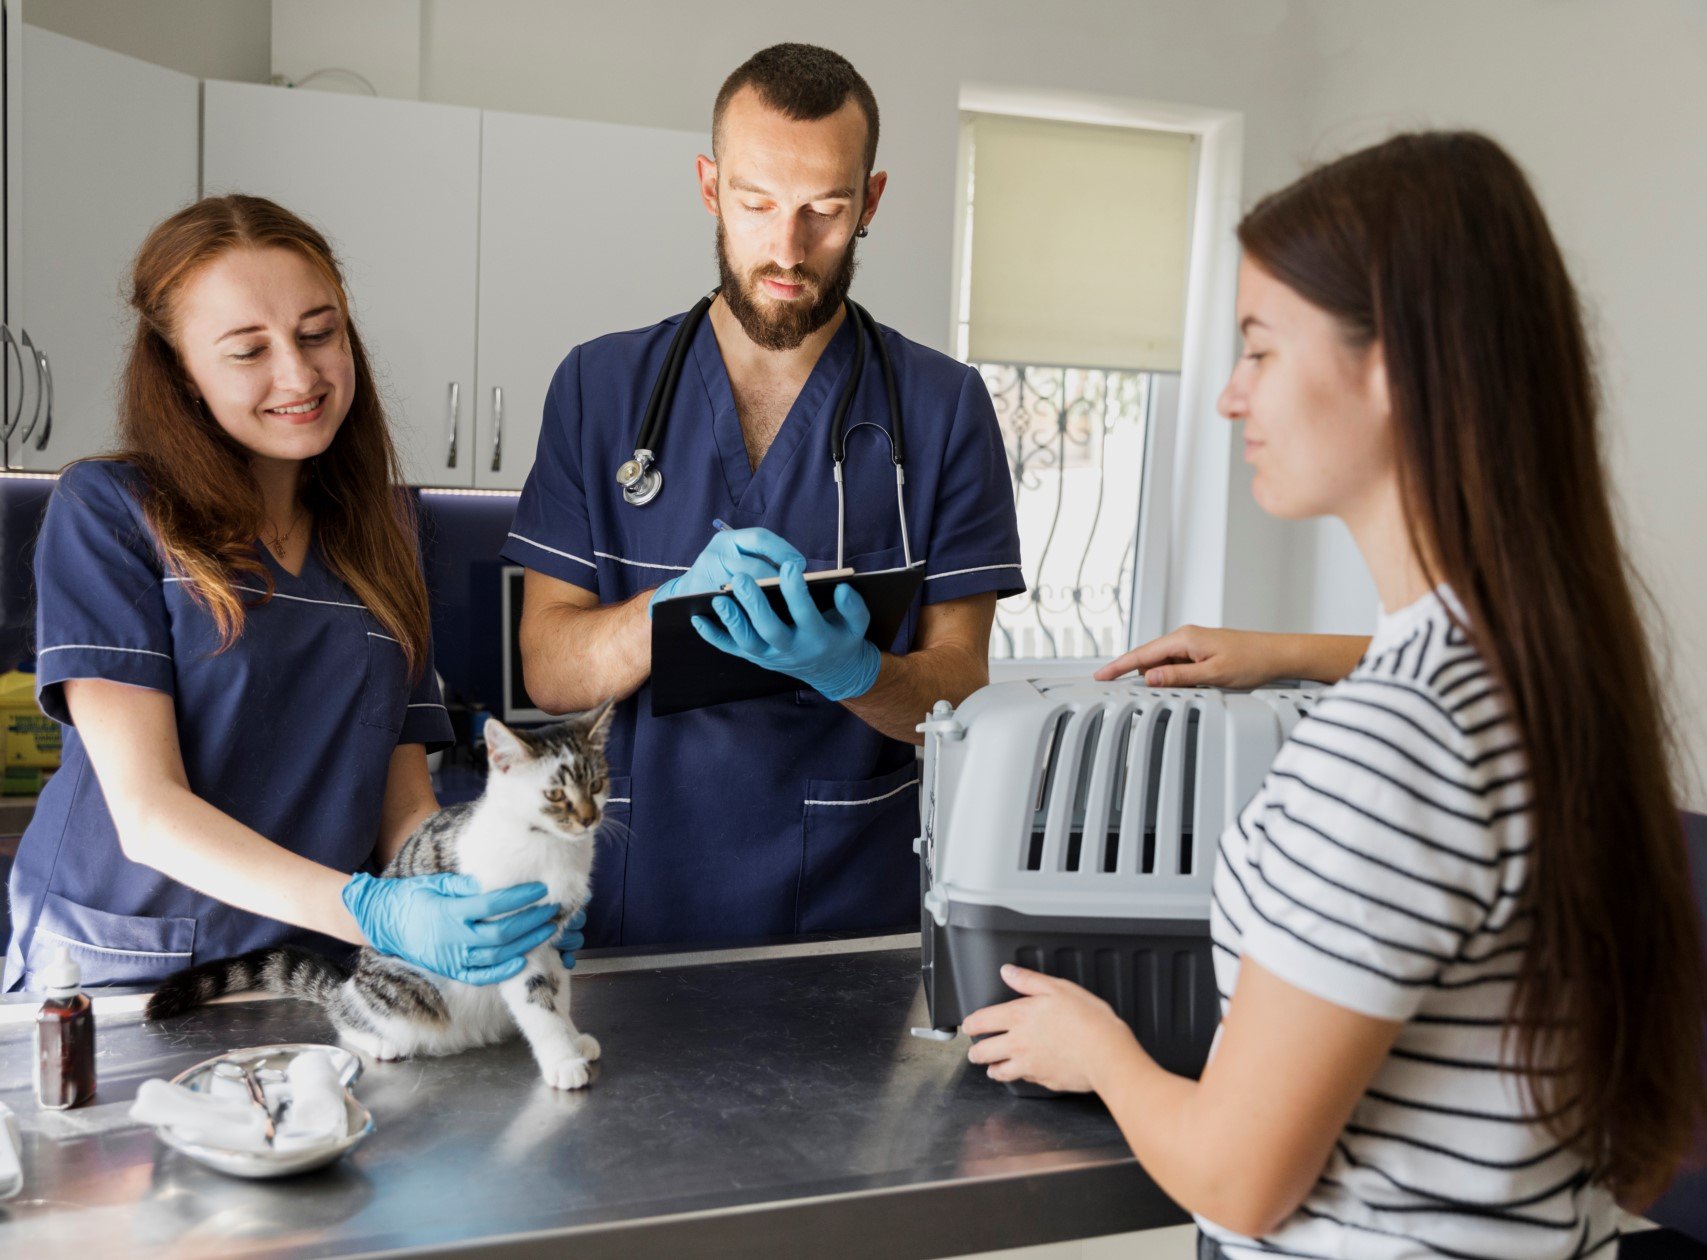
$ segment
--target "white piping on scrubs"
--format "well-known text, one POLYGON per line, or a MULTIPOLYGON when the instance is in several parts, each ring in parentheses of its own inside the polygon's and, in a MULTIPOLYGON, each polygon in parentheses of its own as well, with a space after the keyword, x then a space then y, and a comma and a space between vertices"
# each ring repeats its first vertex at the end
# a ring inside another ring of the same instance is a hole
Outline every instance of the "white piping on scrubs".
POLYGON ((71 945, 107 954, 144 958, 163 957, 193 957, 190 951, 147 951, 131 950, 99 945, 70 937, 46 927, 37 926, 35 930, 38 935, 48 936, 71 945))
MULTIPOLYGON (((366 611, 366 606, 359 603, 325 600, 293 595, 275 590, 269 594, 271 598, 317 605, 356 609, 366 611)), ((264 596, 269 595, 266 590, 239 584, 233 584, 231 589, 264 596)), ((163 583, 193 584, 192 580, 176 576, 169 576, 162 579, 163 583)))
POLYGON ((827 800, 807 799, 802 803, 807 806, 825 806, 846 807, 863 805, 883 801, 910 788, 918 785, 919 780, 915 778, 879 796, 857 800, 827 800))
POLYGON ((596 563, 569 552, 555 548, 518 534, 511 532, 507 536, 551 554, 567 558, 596 570, 596 563))
POLYGON ((154 656, 169 660, 173 659, 169 654, 150 650, 108 645, 90 644, 64 644, 38 649, 38 656, 51 652, 63 650, 92 650, 111 651, 154 656))
POLYGON ((687 572, 690 566, 682 566, 638 561, 629 559, 610 553, 596 550, 594 555, 633 567, 662 570, 680 573, 687 572))
POLYGON ((926 576, 923 580, 927 582, 953 576, 1010 568, 1021 570, 1022 566, 1016 563, 1004 563, 964 568, 926 576))

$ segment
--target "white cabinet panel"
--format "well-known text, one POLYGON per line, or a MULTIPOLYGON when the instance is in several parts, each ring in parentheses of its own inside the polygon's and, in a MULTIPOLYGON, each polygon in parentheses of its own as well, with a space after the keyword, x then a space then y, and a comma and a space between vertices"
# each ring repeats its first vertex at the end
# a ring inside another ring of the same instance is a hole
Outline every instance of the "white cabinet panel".
POLYGON ((22 51, 8 50, 8 309, 10 326, 47 356, 51 380, 51 419, 36 369, 26 361, 20 399, 16 362, 8 353, 8 404, 19 419, 5 450, 9 467, 46 470, 114 446, 117 390, 133 324, 125 302, 133 256, 152 226, 197 196, 197 122, 199 82, 194 78, 15 21, 9 33, 22 51))
MULTIPOLYGON (((686 309, 715 284, 714 222, 700 202, 693 158, 709 149, 709 137, 695 133, 492 112, 483 114, 477 431, 475 485, 519 489, 533 461, 547 386, 555 369, 572 346, 610 332, 644 326, 686 309), (502 432, 493 424, 494 390, 502 390, 502 432)), ((615 424, 637 433, 640 415, 587 417, 587 423, 615 424)), ((588 476, 615 475, 613 470, 588 470, 588 476)))
POLYGON ((480 111, 463 107, 211 81, 205 85, 203 187, 205 193, 243 192, 268 197, 312 222, 328 236, 343 262, 357 325, 374 365, 409 481, 420 485, 471 485, 480 160, 480 111))

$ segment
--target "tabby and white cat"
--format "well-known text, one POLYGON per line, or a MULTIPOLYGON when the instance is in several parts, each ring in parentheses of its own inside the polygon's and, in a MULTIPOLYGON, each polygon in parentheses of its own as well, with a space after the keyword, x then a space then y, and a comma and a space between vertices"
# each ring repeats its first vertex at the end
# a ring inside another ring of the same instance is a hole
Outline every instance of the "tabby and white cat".
MULTIPOLYGON (((529 952, 523 972, 495 985, 473 986, 432 975, 400 959, 363 947, 353 968, 298 947, 275 947, 185 969, 167 978, 148 1003, 147 1018, 165 1019, 232 992, 261 989, 320 1003, 345 1041, 378 1059, 450 1054, 505 1039, 520 1028, 548 1084, 561 1090, 583 1087, 601 1048, 592 1036, 578 1032, 569 1015, 569 974, 549 942, 529 952)), ((533 731, 514 731, 491 719, 484 726, 490 768, 485 792, 478 800, 445 808, 424 821, 382 873, 392 878, 454 872, 472 876, 487 890, 528 882, 544 883, 548 899, 561 907, 559 925, 588 901, 595 831, 602 820, 609 782, 604 747, 612 707, 609 702, 592 711, 533 731)))

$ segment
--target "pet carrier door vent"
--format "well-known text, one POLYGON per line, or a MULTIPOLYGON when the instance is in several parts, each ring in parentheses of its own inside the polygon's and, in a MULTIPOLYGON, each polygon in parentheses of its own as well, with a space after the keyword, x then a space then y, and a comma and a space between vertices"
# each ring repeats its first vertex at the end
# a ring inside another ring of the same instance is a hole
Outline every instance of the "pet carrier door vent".
POLYGON ((1152 1053, 1184 1070, 1201 1061, 1218 1013, 1206 936, 1215 845, 1222 830, 1255 791, 1280 745, 1315 702, 1310 690, 1153 690, 1129 683, 1037 684, 1015 681, 982 688, 954 711, 942 705, 925 725, 921 887, 924 907, 924 976, 935 1029, 955 1028, 964 1012, 1010 995, 999 981, 999 964, 1011 961, 1079 979, 1117 1007, 1152 1053))
POLYGON ((1203 702, 1174 695, 1145 699, 1117 695, 1104 703, 1061 709, 1042 726, 1030 823, 1020 836, 1020 869, 1032 872, 1056 871, 1088 876, 1190 875, 1205 868, 1208 854, 1199 851, 1200 767, 1205 763, 1203 702))

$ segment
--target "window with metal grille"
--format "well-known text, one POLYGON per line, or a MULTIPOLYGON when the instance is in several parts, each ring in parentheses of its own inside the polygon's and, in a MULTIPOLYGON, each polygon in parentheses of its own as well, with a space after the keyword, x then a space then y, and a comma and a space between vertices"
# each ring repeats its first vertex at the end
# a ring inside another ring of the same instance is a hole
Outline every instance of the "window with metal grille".
POLYGON ((1065 659, 1105 656, 1124 650, 1130 641, 1143 474, 1159 383, 1179 376, 1196 139, 1188 134, 988 113, 963 114, 957 352, 978 369, 990 393, 1002 431, 1019 519, 1028 591, 999 604, 991 648, 992 658, 1065 659))

